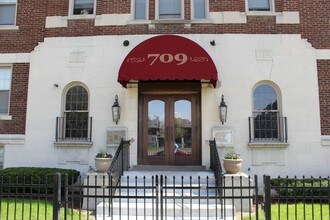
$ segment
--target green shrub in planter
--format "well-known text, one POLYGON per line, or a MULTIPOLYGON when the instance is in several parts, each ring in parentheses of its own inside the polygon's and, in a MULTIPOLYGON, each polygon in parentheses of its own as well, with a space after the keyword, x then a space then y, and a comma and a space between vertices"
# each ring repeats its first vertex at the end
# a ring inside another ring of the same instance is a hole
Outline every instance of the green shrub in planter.
POLYGON ((68 175, 68 184, 71 185, 77 182, 78 177, 80 173, 79 171, 71 169, 50 168, 34 167, 13 167, 0 170, 0 186, 3 192, 18 193, 53 193, 54 177, 54 173, 61 173, 62 177, 61 182, 63 188, 65 181, 65 176, 68 175))

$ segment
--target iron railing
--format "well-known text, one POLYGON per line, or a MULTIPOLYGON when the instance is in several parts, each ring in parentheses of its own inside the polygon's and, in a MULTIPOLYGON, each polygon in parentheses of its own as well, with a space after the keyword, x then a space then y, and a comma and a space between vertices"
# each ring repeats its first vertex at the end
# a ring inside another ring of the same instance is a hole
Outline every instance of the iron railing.
POLYGON ((56 132, 55 136, 56 142, 67 141, 82 141, 91 142, 92 140, 92 117, 75 117, 71 118, 67 117, 57 117, 56 120, 56 132))
POLYGON ((118 148, 117 149, 112 161, 112 162, 108 171, 109 174, 111 174, 113 179, 116 179, 116 181, 112 183, 115 185, 117 185, 118 181, 120 176, 123 175, 124 171, 129 169, 130 167, 130 141, 125 141, 122 139, 118 148))
POLYGON ((267 142, 276 142, 287 143, 288 139, 287 118, 285 117, 269 117, 266 115, 260 115, 256 117, 249 117, 249 143, 262 142, 262 143, 267 142))
POLYGON ((222 179, 223 171, 221 163, 216 145, 216 143, 215 138, 214 140, 210 141, 212 140, 209 141, 210 149, 210 169, 212 169, 216 178, 217 186, 222 186, 222 179))

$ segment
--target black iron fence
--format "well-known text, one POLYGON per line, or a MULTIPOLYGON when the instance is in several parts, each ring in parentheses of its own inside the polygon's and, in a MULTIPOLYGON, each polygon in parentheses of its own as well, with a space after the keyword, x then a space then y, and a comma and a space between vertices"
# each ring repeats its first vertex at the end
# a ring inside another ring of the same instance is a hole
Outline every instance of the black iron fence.
POLYGON ((330 220, 330 178, 307 178, 302 180, 285 178, 280 180, 264 176, 264 191, 263 200, 258 199, 257 193, 259 189, 257 175, 252 178, 244 176, 223 175, 222 186, 217 186, 215 176, 165 176, 161 175, 145 176, 123 176, 117 177, 110 174, 91 173, 87 176, 79 178, 75 184, 69 184, 68 176, 57 174, 53 177, 53 184, 43 184, 41 180, 36 179, 31 182, 18 177, 9 180, 0 175, 0 219, 79 219, 229 219, 299 219, 330 220))
POLYGON ((269 117, 269 113, 265 115, 259 115, 256 117, 249 117, 249 143, 260 142, 278 142, 287 143, 288 139, 287 118, 285 117, 269 117))
POLYGON ((306 177, 298 178, 297 177, 291 178, 287 177, 283 178, 280 177, 271 179, 269 175, 264 175, 263 179, 264 183, 264 210, 266 219, 285 219, 289 220, 294 219, 301 219, 330 220, 330 177, 324 178, 304 178, 306 177))
POLYGON ((92 140, 92 117, 57 117, 56 120, 56 132, 55 136, 56 142, 65 141, 86 141, 91 142, 92 140))

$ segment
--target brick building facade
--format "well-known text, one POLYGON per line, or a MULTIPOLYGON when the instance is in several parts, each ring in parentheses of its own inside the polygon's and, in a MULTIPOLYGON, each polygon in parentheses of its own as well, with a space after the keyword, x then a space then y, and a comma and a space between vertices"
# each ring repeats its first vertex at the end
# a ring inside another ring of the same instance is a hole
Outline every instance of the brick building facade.
MULTIPOLYGON (((40 141, 45 147, 31 148, 38 140, 33 137, 44 134, 45 130, 34 121, 38 111, 45 112, 40 119, 51 122, 51 127, 48 132, 53 137, 55 133, 55 116, 63 116, 63 98, 73 82, 81 83, 86 87, 92 100, 93 90, 88 83, 99 75, 91 70, 92 78, 86 79, 80 68, 88 68, 88 62, 97 63, 106 68, 104 59, 113 64, 111 68, 113 84, 99 86, 111 92, 111 97, 118 93, 121 101, 127 107, 137 109, 141 95, 137 87, 124 89, 115 79, 125 56, 136 46, 151 37, 165 35, 178 35, 194 41, 208 52, 218 68, 219 80, 221 84, 216 90, 210 91, 202 86, 201 93, 200 149, 199 153, 203 153, 197 164, 205 165, 209 163, 208 155, 204 153, 204 141, 213 137, 209 130, 216 130, 217 124, 212 124, 203 105, 209 103, 207 95, 211 95, 218 104, 220 94, 225 94, 234 100, 239 98, 228 94, 231 90, 226 85, 226 72, 236 74, 229 68, 236 69, 250 43, 257 46, 250 50, 256 52, 256 66, 259 71, 270 71, 270 75, 264 75, 254 82, 251 91, 261 82, 266 81, 273 85, 271 74, 278 69, 283 72, 282 78, 293 68, 300 68, 281 63, 283 59, 294 60, 309 51, 315 57, 307 61, 311 70, 306 77, 316 78, 318 84, 306 89, 318 95, 315 100, 307 100, 305 105, 314 104, 308 111, 319 112, 314 118, 307 117, 306 123, 292 122, 288 118, 289 139, 291 129, 313 121, 320 131, 313 130, 313 141, 309 139, 296 141, 305 131, 292 136, 299 146, 308 143, 308 152, 318 145, 323 153, 329 154, 330 130, 330 99, 328 83, 330 79, 330 2, 326 0, 300 1, 296 0, 275 0, 265 1, 268 8, 255 9, 254 1, 246 0, 209 0, 203 1, 179 0, 180 10, 177 18, 162 18, 161 0, 138 1, 118 0, 113 1, 103 0, 88 1, 60 0, 5 1, 0 3, 0 8, 11 6, 15 8, 15 17, 13 23, 0 22, 0 68, 11 68, 11 83, 8 110, 0 115, 0 147, 2 147, 4 167, 26 165, 46 166, 49 161, 34 163, 31 158, 16 163, 11 155, 23 148, 27 151, 37 150, 51 158, 49 166, 71 166, 85 172, 91 163, 92 156, 100 145, 104 145, 106 137, 100 134, 106 133, 107 127, 115 127, 110 118, 102 118, 109 123, 98 130, 94 111, 93 135, 95 134, 92 142, 80 159, 75 158, 64 161, 54 159, 50 154, 62 155, 73 149, 69 156, 79 152, 79 148, 61 147, 49 139, 40 141), (48 91, 44 85, 37 87, 43 82, 48 85, 59 84, 60 92, 48 91), (229 57, 233 59, 231 64, 222 64, 221 51, 226 51, 229 57), (49 64, 49 68, 57 68, 51 62, 59 62, 57 78, 49 72, 45 63, 49 64), (76 13, 80 6, 88 3, 94 3, 88 6, 89 13, 82 10, 80 15, 76 13), (38 100, 38 94, 47 93, 51 100, 38 100), (103 52, 103 58, 90 58, 96 51, 103 52), (138 10, 145 10, 143 18, 136 19, 138 10), (110 60, 105 56, 110 53, 116 54, 116 60, 110 60), (198 2, 203 2, 204 12, 196 9, 198 2), (118 47, 111 47, 114 51, 106 51, 114 42, 118 43, 118 47), (54 102, 60 105, 55 112, 48 111, 54 107, 54 102), (104 42, 104 48, 99 51, 98 41, 104 42), (126 47, 122 45, 123 40, 128 40, 131 44, 126 47), (55 54, 62 53, 67 60, 62 62, 61 57, 55 54), (226 37, 237 39, 237 46, 226 37), (234 47, 227 49, 223 42, 227 42, 234 47), (258 59, 258 53, 263 53, 266 57, 258 59), (232 49, 240 52, 231 57, 232 49), (144 9, 136 7, 140 3, 145 4, 144 9), (202 17, 197 19, 197 13, 201 13, 202 17), (69 55, 64 52, 71 47, 69 55), (75 163, 81 164, 84 168, 78 167, 75 163), (215 41, 215 45, 210 45, 210 41, 215 41), (54 51, 62 47, 62 52, 54 51), (306 48, 299 50, 302 44, 306 48), (68 78, 68 69, 72 76, 68 78), (135 100, 132 105, 128 100, 135 100), (82 58, 77 57, 81 51, 82 58), (314 140, 315 135, 320 141, 314 140)), ((267 161, 255 159, 263 156, 262 152, 247 139, 247 125, 242 126, 243 122, 234 119, 239 107, 232 101, 229 111, 227 126, 234 131, 234 149, 246 153, 245 171, 256 165, 256 172, 264 172, 268 163, 274 163, 275 167, 284 166, 286 171, 300 163, 291 166, 287 161, 275 161, 271 158, 267 161)), ((139 140, 141 130, 137 119, 140 113, 123 110, 123 118, 136 118, 134 126, 124 119, 119 125, 127 130, 128 139, 132 137, 137 141, 132 145, 136 150, 132 164, 141 164, 143 140, 139 140)), ((278 85, 282 97, 281 116, 288 115, 284 112, 296 111, 283 103, 295 98, 304 102, 304 98, 292 91, 283 96, 287 88, 296 88, 302 79, 297 78, 297 85, 286 83, 281 84, 274 82, 274 88, 278 85)), ((284 159, 293 152, 299 155, 299 151, 289 140, 289 145, 285 147, 284 159)), ((270 169, 273 174, 281 173, 280 168, 270 169)), ((302 82, 297 92, 307 83, 302 82)), ((208 107, 217 109, 217 103, 208 107)), ((220 153, 226 152, 226 148, 220 148, 220 153)), ((312 168, 305 171, 309 173, 315 172, 312 168)), ((329 159, 322 162, 329 165, 329 159)), ((302 121, 304 116, 295 119, 302 121)), ((302 102, 300 108, 306 108, 302 102)), ((108 101, 108 107, 113 103, 108 101)))

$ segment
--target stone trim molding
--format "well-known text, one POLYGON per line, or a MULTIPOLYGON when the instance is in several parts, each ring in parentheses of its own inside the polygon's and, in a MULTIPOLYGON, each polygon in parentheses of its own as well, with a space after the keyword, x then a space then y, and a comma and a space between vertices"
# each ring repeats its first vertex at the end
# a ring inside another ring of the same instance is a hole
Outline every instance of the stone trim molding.
POLYGON ((268 142, 264 142, 260 143, 248 143, 248 146, 251 148, 287 148, 289 145, 289 143, 283 143, 277 142, 279 143, 273 142, 266 143, 268 142))
POLYGON ((47 16, 46 19, 45 27, 48 28, 56 28, 67 27, 68 21, 68 17, 58 16, 47 16))
POLYGON ((62 141, 64 142, 54 142, 54 146, 59 148, 60 147, 73 147, 86 148, 90 148, 93 144, 93 142, 79 142, 75 141, 77 142, 71 141, 73 142, 67 141, 68 142, 62 141))
POLYGON ((329 148, 330 144, 330 135, 322 135, 321 138, 321 145, 324 146, 328 146, 329 148))
POLYGON ((228 24, 247 24, 247 16, 276 16, 276 24, 300 24, 300 16, 298 11, 271 12, 250 12, 228 11, 224 11, 222 12, 209 12, 210 19, 196 20, 186 20, 182 19, 169 21, 165 20, 164 21, 159 19, 153 20, 132 20, 131 14, 107 14, 87 16, 47 16, 46 21, 45 28, 57 28, 68 27, 68 20, 73 19, 95 19, 95 26, 115 26, 134 25, 156 23, 193 23, 228 24))
POLYGON ((316 51, 317 59, 320 60, 330 60, 330 49, 317 49, 316 51))
POLYGON ((12 116, 10 115, 0 115, 0 121, 5 120, 9 121, 12 120, 12 116))
POLYGON ((25 135, 15 135, 0 134, 0 146, 9 145, 24 145, 25 143, 25 135))
POLYGON ((3 30, 19 30, 19 26, 11 25, 7 25, 9 26, 0 26, 0 31, 3 30))
POLYGON ((30 53, 6 53, 4 54, 0 54, 0 64, 6 64, 11 63, 9 64, 16 63, 30 63, 30 53))

